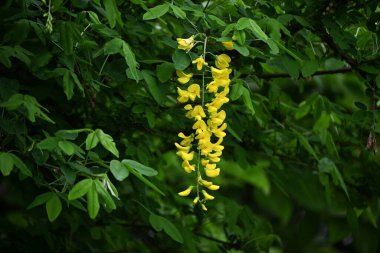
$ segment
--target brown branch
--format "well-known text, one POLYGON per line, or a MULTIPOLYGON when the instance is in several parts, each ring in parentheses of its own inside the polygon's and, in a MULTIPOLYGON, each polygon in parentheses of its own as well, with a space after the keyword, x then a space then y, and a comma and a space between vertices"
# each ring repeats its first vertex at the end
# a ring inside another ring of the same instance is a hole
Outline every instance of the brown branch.
MULTIPOLYGON (((325 75, 335 74, 340 73, 345 73, 352 72, 353 69, 350 67, 346 67, 342 68, 333 70, 324 70, 315 72, 312 76, 325 75)), ((271 74, 257 74, 256 76, 263 79, 283 78, 290 78, 290 75, 287 73, 275 73, 271 74)), ((300 78, 302 78, 301 76, 300 78)))

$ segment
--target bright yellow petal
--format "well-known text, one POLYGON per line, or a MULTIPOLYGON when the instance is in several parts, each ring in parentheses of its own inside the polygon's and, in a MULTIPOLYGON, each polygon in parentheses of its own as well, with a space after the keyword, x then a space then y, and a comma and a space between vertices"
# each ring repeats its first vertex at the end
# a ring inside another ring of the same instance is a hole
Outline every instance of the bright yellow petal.
POLYGON ((231 62, 231 58, 227 55, 226 54, 222 54, 218 56, 216 56, 216 58, 215 63, 216 67, 220 69, 224 69, 229 67, 229 63, 231 62))
POLYGON ((213 190, 214 191, 219 189, 221 187, 217 185, 212 185, 207 187, 209 190, 213 190))
POLYGON ((214 178, 212 177, 217 177, 220 173, 220 169, 218 168, 219 169, 207 170, 206 168, 205 173, 207 177, 209 177, 214 178))
POLYGON ((211 200, 215 199, 215 197, 209 194, 204 190, 202 190, 202 193, 206 200, 211 200))
POLYGON ((233 50, 233 42, 231 41, 224 41, 226 42, 222 42, 222 45, 228 50, 233 50))
POLYGON ((178 195, 182 196, 185 197, 183 196, 188 196, 191 192, 193 188, 193 186, 188 187, 186 190, 185 190, 178 193, 178 195))

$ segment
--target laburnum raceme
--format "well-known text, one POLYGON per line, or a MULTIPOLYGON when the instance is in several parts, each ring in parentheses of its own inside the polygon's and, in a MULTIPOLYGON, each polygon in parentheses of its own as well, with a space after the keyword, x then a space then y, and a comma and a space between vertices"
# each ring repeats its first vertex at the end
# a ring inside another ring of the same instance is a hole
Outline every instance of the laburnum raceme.
MULTIPOLYGON (((184 104, 184 109, 187 111, 185 116, 193 121, 192 126, 192 132, 186 134, 181 131, 178 135, 182 140, 178 143, 174 143, 178 150, 176 154, 182 159, 182 166, 185 172, 190 174, 194 173, 196 178, 196 183, 190 186, 177 194, 184 197, 189 196, 195 188, 195 196, 193 200, 194 205, 200 204, 201 208, 205 211, 207 211, 206 202, 215 199, 209 192, 217 190, 221 187, 209 181, 220 174, 220 169, 217 165, 220 161, 224 149, 223 140, 226 135, 225 131, 228 125, 225 122, 226 116, 226 112, 220 108, 229 101, 228 97, 229 91, 231 69, 230 68, 231 58, 226 54, 215 55, 210 53, 215 59, 214 66, 210 66, 206 59, 207 36, 204 36, 204 41, 195 41, 196 36, 192 36, 187 39, 177 38, 178 48, 189 52, 197 44, 203 47, 203 54, 191 61, 195 66, 197 72, 201 71, 201 75, 196 75, 185 70, 176 72, 178 77, 177 81, 181 84, 177 89, 178 96, 177 101, 184 104), (205 82, 206 76, 209 72, 212 77, 212 81, 208 83, 205 82), (196 76, 201 76, 201 80, 196 80, 196 76)), ((232 41, 231 44, 226 43, 221 44, 228 49, 232 49, 232 41)))

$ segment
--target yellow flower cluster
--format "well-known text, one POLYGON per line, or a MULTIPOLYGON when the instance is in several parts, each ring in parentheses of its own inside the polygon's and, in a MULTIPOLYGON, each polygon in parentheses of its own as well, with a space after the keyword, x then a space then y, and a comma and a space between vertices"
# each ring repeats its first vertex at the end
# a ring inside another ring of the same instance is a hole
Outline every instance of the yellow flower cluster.
MULTIPOLYGON (((217 177, 221 173, 216 163, 220 162, 224 146, 222 145, 223 139, 226 135, 225 131, 228 125, 224 122, 226 117, 226 112, 220 108, 229 101, 228 97, 230 81, 229 76, 231 72, 230 66, 231 58, 225 54, 215 56, 215 66, 208 67, 206 60, 206 49, 207 37, 203 43, 204 53, 192 62, 198 71, 202 71, 202 85, 193 83, 184 88, 177 87, 178 96, 177 100, 181 103, 196 102, 193 104, 187 104, 183 107, 187 112, 185 116, 193 121, 193 133, 186 135, 182 132, 178 135, 182 140, 178 143, 174 143, 178 150, 176 154, 182 159, 182 166, 186 173, 196 172, 196 186, 193 185, 178 193, 181 196, 189 196, 194 188, 196 188, 196 196, 193 201, 195 206, 199 201, 203 210, 207 210, 205 203, 215 198, 211 195, 206 190, 216 191, 220 187, 204 179, 204 177, 213 178, 217 177), (204 67, 207 67, 212 76, 212 81, 207 84, 205 82, 205 72, 204 67), (196 152, 192 151, 192 147, 196 148, 196 152), (206 104, 206 95, 209 100, 206 104), (198 99, 202 101, 195 101, 198 99)), ((194 45, 194 36, 187 39, 177 38, 178 48, 187 51, 191 50, 194 45)), ((193 78, 193 74, 177 70, 178 82, 185 86, 193 78)))

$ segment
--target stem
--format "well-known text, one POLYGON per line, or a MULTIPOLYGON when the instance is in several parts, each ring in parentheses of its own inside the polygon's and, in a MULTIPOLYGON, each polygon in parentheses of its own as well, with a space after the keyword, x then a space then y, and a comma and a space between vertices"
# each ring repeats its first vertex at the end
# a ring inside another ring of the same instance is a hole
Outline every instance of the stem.
MULTIPOLYGON (((324 70, 315 72, 312 76, 325 75, 335 74, 340 73, 348 73, 353 71, 354 70, 350 67, 346 67, 342 68, 333 70, 324 70)), ((287 73, 274 73, 272 74, 257 74, 256 76, 259 78, 264 79, 283 78, 288 78, 291 76, 287 73)))
MULTIPOLYGON (((198 149, 198 157, 197 174, 197 197, 200 198, 199 193, 199 179, 201 176, 200 169, 201 151, 202 150, 198 149)), ((203 69, 202 74, 202 96, 201 101, 202 99, 201 105, 203 109, 205 101, 204 95, 205 93, 205 72, 203 69)), ((205 61, 206 61, 206 57, 207 39, 208 39, 207 36, 205 36, 204 45, 203 55, 202 56, 205 61)))
POLYGON ((108 54, 105 59, 98 74, 99 77, 101 75, 107 61, 110 55, 108 54))

